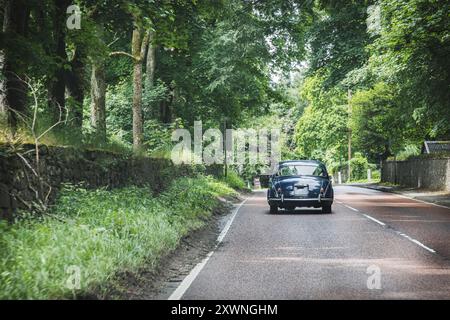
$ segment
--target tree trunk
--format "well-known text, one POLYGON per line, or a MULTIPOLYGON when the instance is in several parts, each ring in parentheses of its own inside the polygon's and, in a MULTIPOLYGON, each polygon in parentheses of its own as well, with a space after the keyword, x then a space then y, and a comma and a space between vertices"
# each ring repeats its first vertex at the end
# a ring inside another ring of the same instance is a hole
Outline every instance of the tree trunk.
MULTIPOLYGON (((5 76, 4 72, 5 62, 5 53, 3 49, 0 52, 0 120, 6 118, 7 107, 6 86, 6 82, 4 76, 5 76)), ((10 1, 5 1, 4 6, 4 10, 3 23, 2 32, 5 33, 9 25, 10 7, 10 1)))
POLYGON ((49 101, 50 109, 54 111, 52 113, 54 122, 56 122, 59 117, 61 111, 64 112, 65 106, 65 93, 66 85, 65 78, 66 72, 64 66, 68 61, 66 50, 65 32, 66 28, 65 21, 66 23, 66 12, 67 8, 70 4, 70 0, 55 0, 55 9, 56 7, 54 18, 54 39, 56 47, 55 50, 55 54, 57 58, 58 67, 54 74, 54 81, 50 84, 49 97, 49 101))
POLYGON ((146 68, 146 81, 145 86, 146 90, 150 90, 153 88, 154 84, 154 79, 156 63, 156 47, 154 43, 153 44, 154 38, 154 33, 153 31, 149 31, 149 43, 147 55, 146 68))
POLYGON ((98 63, 94 62, 92 65, 91 82, 91 118, 90 118, 92 127, 96 130, 96 135, 101 142, 106 142, 106 113, 105 102, 106 90, 105 71, 103 62, 98 63))
MULTIPOLYGON (((155 78, 156 58, 156 45, 152 42, 154 42, 154 31, 150 30, 149 33, 149 42, 146 60, 146 70, 145 87, 145 91, 148 96, 154 87, 155 78)), ((146 114, 152 117, 157 117, 158 112, 154 108, 154 102, 147 99, 145 108, 146 114)))
POLYGON ((132 52, 131 54, 121 51, 111 52, 109 56, 122 55, 132 58, 133 64, 133 104, 132 108, 133 116, 133 149, 137 151, 141 150, 143 146, 143 125, 142 102, 142 94, 143 88, 142 83, 143 79, 142 78, 143 63, 149 40, 149 34, 146 32, 142 35, 141 29, 137 26, 135 26, 132 36, 132 52))
POLYGON ((142 62, 140 58, 141 40, 141 33, 138 28, 133 29, 132 46, 132 55, 135 57, 133 61, 134 68, 133 73, 133 146, 135 151, 141 150, 143 143, 143 129, 142 106, 142 62))
MULTIPOLYGON (((5 57, 4 70, 6 81, 6 103, 10 111, 8 115, 10 125, 14 130, 18 124, 19 114, 24 114, 26 110, 27 93, 28 89, 26 83, 24 83, 24 77, 27 67, 27 63, 23 58, 18 56, 16 51, 5 48, 5 57)), ((5 43, 11 42, 20 37, 26 37, 27 26, 28 24, 29 9, 26 4, 26 0, 8 0, 5 6, 10 10, 5 10, 4 25, 4 32, 6 39, 5 43)))
POLYGON ((6 88, 6 84, 3 77, 4 77, 4 68, 5 56, 3 51, 0 51, 0 102, 0 119, 3 119, 6 113, 7 109, 6 88))
POLYGON ((166 123, 170 123, 172 120, 172 112, 173 104, 175 100, 175 92, 176 88, 174 83, 171 83, 169 86, 170 91, 169 96, 166 100, 162 101, 160 105, 161 118, 161 122, 166 123))
POLYGON ((74 109, 72 113, 74 120, 73 126, 81 133, 83 116, 84 89, 84 85, 83 81, 84 77, 84 63, 82 57, 82 52, 78 47, 75 51, 74 56, 71 62, 71 70, 67 72, 66 77, 66 82, 69 95, 72 97, 75 103, 74 109))
POLYGON ((145 53, 148 43, 149 38, 146 32, 143 36, 141 31, 138 27, 134 27, 132 39, 132 52, 134 69, 133 72, 133 147, 135 151, 141 150, 143 146, 143 125, 142 102, 142 79, 143 61, 145 57, 145 53))

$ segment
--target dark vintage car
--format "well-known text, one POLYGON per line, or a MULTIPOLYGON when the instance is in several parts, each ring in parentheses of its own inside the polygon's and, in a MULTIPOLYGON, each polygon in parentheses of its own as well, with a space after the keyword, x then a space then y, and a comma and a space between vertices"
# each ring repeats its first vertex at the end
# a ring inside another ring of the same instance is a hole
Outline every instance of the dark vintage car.
POLYGON ((279 163, 276 171, 270 178, 269 186, 267 194, 267 199, 270 206, 270 213, 277 213, 279 208, 283 208, 287 210, 293 210, 297 207, 307 207, 322 208, 322 213, 331 213, 334 194, 331 178, 328 173, 325 166, 322 162, 314 160, 296 160, 292 161, 284 161, 279 163))

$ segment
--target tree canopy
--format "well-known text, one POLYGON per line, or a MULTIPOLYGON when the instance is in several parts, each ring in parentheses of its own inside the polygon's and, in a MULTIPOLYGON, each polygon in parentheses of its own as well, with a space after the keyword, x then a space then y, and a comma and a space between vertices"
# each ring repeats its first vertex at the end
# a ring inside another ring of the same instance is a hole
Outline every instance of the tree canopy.
POLYGON ((415 150, 426 139, 450 139, 449 94, 450 90, 448 55, 450 47, 449 39, 449 1, 396 0, 350 1, 343 3, 335 1, 320 1, 316 2, 314 18, 308 34, 306 46, 308 50, 306 75, 298 88, 308 106, 297 124, 296 137, 299 156, 320 158, 331 163, 336 163, 348 158, 347 140, 350 133, 354 152, 362 152, 372 163, 409 150, 415 150), (315 128, 327 128, 314 135, 311 131, 315 128))
POLYGON ((442 0, 354 0, 350 1, 318 0, 275 0, 265 1, 216 0, 131 0, 109 1, 87 0, 46 0, 42 1, 2 0, 1 13, 0 77, 2 132, 27 132, 23 123, 37 114, 36 129, 43 130, 67 113, 67 121, 55 128, 53 144, 81 144, 100 148, 111 146, 148 152, 170 146, 170 131, 177 127, 191 127, 196 120, 203 120, 204 127, 237 126, 282 126, 286 137, 283 148, 286 157, 317 158, 334 164, 348 159, 347 145, 350 132, 354 151, 375 163, 419 145, 424 139, 450 139, 450 65, 449 2, 442 0), (72 4, 79 7, 80 28, 69 28, 68 19, 77 19, 77 12, 68 10, 72 4))

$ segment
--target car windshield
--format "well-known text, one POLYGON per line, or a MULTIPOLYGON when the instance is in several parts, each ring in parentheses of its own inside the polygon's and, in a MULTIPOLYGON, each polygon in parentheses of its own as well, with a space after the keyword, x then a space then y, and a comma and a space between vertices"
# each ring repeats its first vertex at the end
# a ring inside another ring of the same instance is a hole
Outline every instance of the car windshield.
POLYGON ((317 164, 290 164, 288 165, 284 165, 279 168, 278 173, 279 176, 306 175, 317 176, 325 176, 325 173, 323 167, 317 164))

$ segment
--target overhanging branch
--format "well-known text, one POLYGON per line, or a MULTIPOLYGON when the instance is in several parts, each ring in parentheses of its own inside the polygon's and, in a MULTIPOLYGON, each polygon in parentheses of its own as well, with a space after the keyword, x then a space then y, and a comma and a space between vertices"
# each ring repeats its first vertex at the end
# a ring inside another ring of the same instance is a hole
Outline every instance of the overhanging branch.
POLYGON ((111 56, 116 56, 121 55, 126 56, 136 61, 138 61, 140 60, 131 54, 123 51, 114 51, 116 52, 112 52, 108 55, 111 56))

